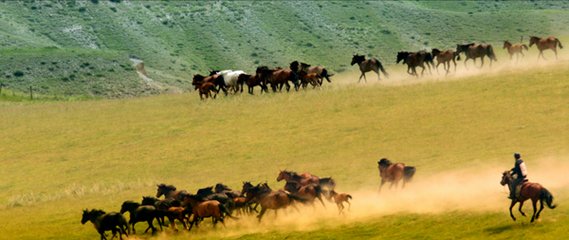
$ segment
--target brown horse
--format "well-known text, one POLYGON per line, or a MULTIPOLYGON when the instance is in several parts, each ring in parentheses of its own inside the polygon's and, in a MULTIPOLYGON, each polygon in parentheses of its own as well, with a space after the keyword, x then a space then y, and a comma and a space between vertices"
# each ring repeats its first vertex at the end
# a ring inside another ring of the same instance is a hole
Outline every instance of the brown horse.
POLYGON ((291 81, 293 83, 295 90, 298 90, 299 86, 298 76, 297 72, 298 72, 299 65, 297 61, 295 61, 290 64, 290 68, 285 69, 281 68, 271 69, 265 66, 258 67, 256 71, 261 79, 261 81, 270 84, 273 91, 275 93, 278 87, 279 91, 282 91, 282 86, 286 86, 287 93, 290 89, 290 84, 287 82, 291 81))
POLYGON ((332 201, 333 200, 337 205, 339 212, 339 214, 342 214, 345 207, 344 208, 343 202, 349 203, 348 204, 348 211, 349 211, 351 207, 351 203, 348 201, 353 198, 352 197, 352 196, 346 193, 337 193, 336 191, 332 190, 331 189, 329 196, 326 198, 330 201, 332 201))
POLYGON ((513 44, 506 40, 503 45, 503 49, 507 49, 508 52, 510 56, 510 60, 512 60, 514 54, 516 54, 516 62, 517 62, 520 56, 525 57, 525 56, 523 53, 523 49, 528 50, 528 46, 525 44, 513 44))
POLYGON ((321 185, 311 183, 307 185, 301 186, 298 182, 294 181, 286 181, 284 189, 299 198, 303 199, 305 203, 309 203, 313 205, 317 198, 325 208, 326 207, 322 199, 323 191, 321 185))
POLYGON ((400 181, 403 180, 403 184, 402 188, 404 188, 406 183, 410 181, 415 173, 415 167, 406 166, 402 163, 393 163, 389 160, 383 157, 378 163, 379 174, 381 178, 381 183, 379 187, 380 192, 382 187, 386 182, 391 182, 390 189, 394 186, 398 187, 397 186, 400 181))
POLYGON ((334 75, 335 74, 330 74, 327 69, 322 66, 312 66, 309 64, 304 63, 300 63, 300 71, 304 71, 308 74, 312 74, 313 73, 317 75, 319 82, 318 80, 318 85, 322 85, 324 79, 326 79, 330 84, 331 82, 330 77, 334 75))
POLYGON ((212 98, 215 99, 218 93, 218 91, 215 87, 215 84, 211 82, 203 82, 202 84, 197 87, 199 95, 201 100, 204 100, 208 98, 212 98), (212 92, 215 92, 215 95, 212 96, 212 92))
POLYGON ((313 87, 314 88, 321 85, 318 74, 316 73, 307 73, 306 71, 302 70, 299 73, 299 77, 300 83, 303 89, 305 89, 308 84, 312 85, 313 87))
POLYGON ((190 231, 194 224, 197 226, 199 222, 204 218, 211 217, 213 221, 214 227, 218 221, 225 225, 224 220, 224 214, 232 218, 237 219, 231 215, 227 208, 217 200, 206 200, 196 195, 189 194, 184 195, 183 204, 190 207, 193 217, 189 227, 190 231))
POLYGON ((563 47, 560 41, 556 38, 552 36, 550 36, 546 38, 542 38, 534 36, 530 36, 529 48, 530 47, 531 47, 535 44, 540 52, 538 56, 538 61, 541 56, 545 61, 545 57, 543 55, 543 51, 545 50, 550 49, 555 52, 556 59, 558 58, 557 53, 557 47, 558 45, 561 50, 563 47))
POLYGON ((456 66, 457 68, 456 60, 460 60, 460 56, 453 50, 448 50, 442 51, 436 48, 432 48, 432 56, 437 59, 437 63, 434 67, 437 71, 438 73, 438 67, 442 62, 443 66, 443 67, 447 74, 451 73, 450 72, 450 62, 452 61, 454 65, 454 70, 456 73, 456 66))
MULTIPOLYGON (((516 199, 512 199, 511 204, 509 208, 511 218, 515 221, 516 219, 512 213, 512 209, 519 201, 519 212, 524 216, 526 216, 522 210, 523 204, 526 200, 531 199, 533 208, 533 214, 531 220, 531 222, 539 218, 541 212, 544 208, 543 202, 545 201, 550 209, 553 209, 557 206, 553 204, 553 196, 548 190, 538 183, 524 182, 521 187, 518 194, 516 199), (540 203, 540 210, 536 212, 536 204, 539 199, 540 203)), ((505 171, 503 174, 502 179, 500 183, 503 186, 507 184, 512 190, 511 184, 513 183, 513 177, 509 171, 505 171)))
POLYGON ((378 77, 378 81, 380 80, 380 76, 379 71, 381 71, 388 79, 389 75, 388 74, 379 60, 375 58, 367 59, 366 60, 364 55, 353 55, 351 63, 352 66, 357 63, 361 72, 361 74, 359 78, 358 83, 360 82, 362 77, 364 78, 365 82, 367 82, 365 75, 366 72, 373 71, 377 73, 378 77))
POLYGON ((473 59, 474 63, 476 62, 476 58, 480 58, 481 60, 481 64, 480 68, 482 68, 484 64, 484 57, 487 56, 490 60, 490 68, 492 65, 492 61, 497 61, 497 59, 494 53, 492 45, 488 44, 481 44, 471 43, 469 44, 457 44, 457 51, 456 49, 457 54, 464 52, 464 53, 466 57, 464 63, 466 69, 467 67, 466 63, 468 59, 473 59))
POLYGON ((422 67, 421 76, 422 76, 425 70, 425 62, 430 74, 431 72, 430 67, 433 61, 432 54, 425 51, 414 52, 410 52, 402 51, 403 52, 398 52, 397 56, 396 63, 403 61, 403 64, 407 64, 408 66, 407 72, 411 75, 418 76, 416 71, 416 67, 422 67))
POLYGON ((304 202, 304 200, 295 196, 287 191, 281 190, 274 191, 265 183, 263 184, 259 184, 256 186, 248 188, 246 193, 247 201, 253 201, 257 200, 261 206, 261 211, 257 217, 259 222, 261 221, 263 216, 267 210, 275 210, 275 216, 278 209, 283 209, 289 206, 293 205, 294 201, 304 202))
POLYGON ((208 82, 213 83, 215 87, 218 87, 215 90, 216 94, 219 90, 223 90, 226 95, 227 93, 227 87, 223 78, 219 73, 218 75, 218 71, 212 71, 209 76, 205 76, 198 74, 194 75, 192 82, 192 86, 193 85, 195 90, 198 90, 200 86, 204 83, 208 82))
POLYGON ((299 174, 293 171, 289 171, 284 170, 280 171, 276 181, 280 181, 284 180, 287 182, 296 182, 300 184, 300 186, 305 186, 309 184, 314 184, 319 185, 319 177, 313 175, 309 173, 305 173, 299 174))

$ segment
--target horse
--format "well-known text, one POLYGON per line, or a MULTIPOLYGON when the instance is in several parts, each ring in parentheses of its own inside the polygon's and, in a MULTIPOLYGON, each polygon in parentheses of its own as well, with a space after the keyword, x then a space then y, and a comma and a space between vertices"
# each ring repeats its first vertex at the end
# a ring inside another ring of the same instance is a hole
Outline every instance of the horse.
POLYGON ((237 197, 241 195, 241 192, 232 190, 232 189, 225 185, 221 183, 217 183, 214 188, 216 194, 224 194, 231 198, 233 198, 237 197))
POLYGON ((218 91, 215 87, 215 84, 211 82, 203 82, 202 84, 197 87, 199 91, 200 99, 203 100, 204 100, 210 97, 214 99, 215 99, 218 93, 218 91), (211 92, 215 92, 215 95, 212 96, 211 92))
POLYGON ((191 210, 190 208, 180 207, 171 207, 167 209, 168 214, 167 216, 171 224, 172 229, 177 230, 175 222, 176 220, 180 221, 183 225, 184 229, 187 229, 188 227, 186 223, 186 222, 190 223, 189 218, 187 215, 191 214, 191 210))
POLYGON ((319 81, 319 77, 317 73, 307 73, 306 71, 302 70, 299 73, 299 78, 301 86, 302 86, 304 90, 308 84, 310 84, 315 88, 316 86, 320 86, 321 84, 319 81))
POLYGON ((284 170, 280 171, 276 181, 280 181, 284 180, 287 182, 296 182, 303 186, 310 184, 314 184, 318 185, 320 183, 319 181, 319 177, 313 175, 309 173, 305 173, 299 174, 293 171, 289 171, 284 170))
POLYGON ((208 186, 210 187, 205 187, 200 189, 196 192, 196 196, 197 196, 204 199, 205 200, 216 200, 222 203, 225 207, 231 211, 232 211, 235 205, 233 201, 233 198, 229 196, 225 193, 217 193, 213 191, 213 186, 208 186))
POLYGON ((366 72, 373 71, 377 73, 378 77, 378 81, 380 80, 380 76, 379 71, 381 71, 388 79, 389 75, 388 74, 381 63, 377 58, 365 59, 365 56, 356 54, 355 56, 354 54, 351 63, 352 66, 357 63, 361 72, 361 74, 359 78, 358 83, 360 82, 362 77, 364 78, 365 82, 367 82, 365 75, 366 72))
POLYGON ((538 61, 541 56, 545 61, 545 57, 543 55, 543 51, 549 49, 550 49, 555 52, 556 59, 558 59, 557 52, 557 47, 558 45, 561 50, 563 47, 560 41, 556 38, 552 36, 550 36, 546 38, 542 38, 534 36, 530 36, 529 47, 533 47, 534 43, 540 52, 538 56, 538 61))
POLYGON ((162 231, 163 222, 160 222, 160 215, 161 215, 158 211, 155 206, 146 205, 142 205, 139 203, 132 201, 125 201, 121 206, 120 214, 124 214, 125 212, 129 212, 130 218, 128 222, 131 227, 133 234, 135 234, 135 223, 146 221, 148 223, 148 227, 143 233, 147 233, 150 228, 152 230, 152 234, 156 233, 157 229, 153 226, 153 221, 155 218, 158 222, 162 231))
POLYGON ((457 54, 464 52, 464 53, 466 57, 464 63, 466 69, 467 67, 466 63, 468 59, 473 59, 474 63, 476 62, 476 58, 481 58, 481 64, 480 68, 482 68, 484 64, 484 57, 487 56, 490 60, 490 68, 492 65, 492 61, 497 61, 497 59, 494 53, 492 45, 488 44, 482 44, 471 43, 467 44, 457 44, 457 48, 456 50, 457 54))
POLYGON ((225 85, 226 86, 236 94, 239 90, 238 78, 240 74, 245 74, 245 72, 240 70, 224 70, 219 72, 221 78, 222 77, 223 78, 225 85))
POLYGON ((270 84, 273 92, 276 92, 278 86, 279 92, 282 91, 282 87, 286 86, 287 93, 290 89, 290 84, 287 82, 291 81, 294 85, 295 90, 298 90, 299 86, 298 76, 297 71, 298 73, 298 62, 294 60, 290 65, 288 69, 278 68, 274 69, 270 69, 266 66, 262 66, 257 68, 256 72, 260 74, 261 81, 265 82, 270 84))
MULTIPOLYGON (((168 215, 168 209, 171 207, 177 207, 181 206, 181 201, 170 198, 161 200, 157 198, 149 196, 143 196, 142 200, 141 205, 151 206, 155 207, 157 211, 158 221, 161 225, 162 226, 166 226, 165 223, 165 219, 168 215)), ((179 195, 183 198, 183 196, 189 194, 185 192, 184 193, 179 195)))
POLYGON ((224 220, 224 214, 232 218, 239 219, 232 216, 226 207, 217 200, 206 200, 197 195, 189 194, 184 196, 184 204, 191 207, 191 211, 194 219, 190 223, 189 229, 190 231, 194 224, 195 224, 197 228, 199 222, 204 218, 210 217, 212 218, 214 227, 218 221, 225 225, 224 220))
POLYGON ((223 90, 226 94, 227 92, 227 88, 226 86, 223 78, 221 78, 217 71, 212 71, 209 76, 205 76, 198 74, 197 74, 193 76, 192 85, 194 85, 194 90, 198 90, 200 86, 204 83, 209 82, 215 84, 213 85, 217 87, 217 89, 215 89, 216 94, 219 90, 223 90))
POLYGON ((507 49, 508 52, 510 56, 510 60, 512 60, 514 54, 516 54, 516 62, 518 61, 519 57, 519 55, 522 55, 522 57, 526 57, 525 56, 523 53, 523 49, 528 50, 528 46, 525 44, 513 44, 506 40, 503 45, 503 49, 507 49))
POLYGON ((257 217, 259 222, 261 222, 262 218, 266 211, 270 209, 275 211, 275 215, 277 214, 277 210, 285 208, 292 205, 294 201, 304 202, 304 200, 295 196, 287 191, 281 190, 274 191, 266 184, 259 184, 256 186, 247 189, 246 195, 247 201, 257 200, 261 206, 261 211, 257 217))
POLYGON ((434 58, 436 58, 437 62, 436 66, 433 67, 437 70, 438 73, 438 67, 442 62, 443 66, 443 67, 447 74, 451 73, 450 72, 450 61, 452 61, 454 65, 454 70, 456 73, 456 65, 457 67, 456 61, 461 59, 459 54, 458 54, 453 50, 448 50, 442 51, 436 48, 433 48, 431 53, 434 58))
POLYGON ((163 183, 157 185, 157 190, 156 197, 158 198, 163 195, 164 195, 165 199, 171 199, 181 201, 182 196, 183 194, 187 194, 187 191, 183 190, 176 190, 176 187, 172 185, 167 185, 163 183))
MULTIPOLYGON (((531 220, 531 222, 539 218, 541 212, 544 208, 544 200, 550 209, 553 209, 557 206, 553 204, 553 196, 548 190, 538 183, 534 183, 527 181, 522 183, 520 188, 519 193, 516 198, 511 200, 511 203, 509 209, 511 218, 515 221, 517 221, 512 212, 512 208, 519 202, 519 212, 523 215, 521 216, 526 216, 522 210, 523 204, 526 200, 531 199, 533 208, 533 214, 531 220), (539 199, 540 203, 540 210, 536 212, 536 204, 539 199)), ((511 185, 513 182, 513 177, 509 171, 504 171, 502 175, 502 179, 500 183, 503 186, 507 184, 509 187, 509 189, 512 189, 511 185)))
POLYGON ((304 71, 308 74, 310 74, 315 73, 319 80, 317 84, 321 86, 323 84, 323 80, 326 79, 330 84, 331 82, 330 77, 334 75, 335 74, 330 74, 328 70, 322 66, 318 65, 319 66, 312 66, 309 64, 304 63, 300 63, 300 71, 304 71))
POLYGON ((345 207, 344 208, 343 202, 349 203, 348 204, 348 211, 349 211, 351 207, 351 203, 348 201, 353 198, 352 197, 350 194, 344 193, 337 193, 336 191, 332 190, 331 189, 329 196, 326 198, 330 201, 332 201, 333 200, 336 204, 338 208, 339 212, 339 214, 342 214, 345 207))
POLYGON ((431 71, 430 67, 433 61, 433 58, 431 54, 423 50, 418 52, 408 52, 406 51, 398 52, 396 60, 396 63, 402 62, 408 65, 408 69, 407 70, 408 74, 413 75, 419 77, 416 71, 416 67, 422 67, 421 76, 422 76, 425 70, 425 63, 427 63, 427 67, 429 71, 431 71))
POLYGON ((104 231, 112 231, 112 238, 116 237, 116 233, 119 232, 119 239, 123 240, 122 236, 123 234, 128 237, 127 231, 128 227, 126 220, 122 214, 114 212, 106 213, 105 211, 97 209, 91 209, 93 210, 84 209, 82 217, 81 224, 85 224, 88 220, 94 225, 97 231, 100 235, 102 240, 106 240, 107 238, 104 231))
POLYGON ((252 95, 253 95, 253 91, 255 86, 260 86, 261 88, 261 94, 264 90, 264 92, 268 92, 268 89, 265 82, 263 81, 262 80, 258 74, 254 75, 244 74, 240 74, 237 80, 237 84, 240 85, 241 92, 243 92, 243 84, 246 84, 248 87, 248 93, 252 95))
POLYGON ((381 183, 379 187, 379 193, 383 185, 387 182, 391 182, 390 189, 394 186, 397 187, 400 181, 403 180, 402 188, 404 188, 406 183, 411 180, 415 173, 415 167, 407 167, 402 163, 392 163, 389 159, 383 158, 378 161, 379 174, 381 178, 381 183))

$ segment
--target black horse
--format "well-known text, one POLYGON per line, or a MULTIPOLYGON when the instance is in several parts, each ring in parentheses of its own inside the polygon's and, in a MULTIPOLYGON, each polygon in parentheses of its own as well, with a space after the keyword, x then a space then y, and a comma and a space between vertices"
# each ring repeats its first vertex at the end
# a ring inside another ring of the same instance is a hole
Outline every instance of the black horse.
POLYGON ((158 230, 153 226, 153 221, 155 218, 158 222, 161 229, 162 230, 163 221, 161 224, 160 214, 157 209, 153 206, 147 205, 142 205, 139 203, 132 201, 125 201, 121 206, 120 214, 123 214, 128 211, 130 215, 129 224, 131 227, 133 235, 135 232, 135 224, 138 222, 142 222, 146 221, 148 223, 148 227, 145 231, 146 234, 150 228, 153 234, 158 230))
POLYGON ((112 231, 112 238, 116 237, 116 233, 119 232, 119 238, 122 240, 122 234, 128 237, 127 231, 128 227, 126 220, 122 214, 114 212, 107 213, 103 210, 95 209, 89 210, 85 209, 83 212, 81 223, 84 224, 89 220, 94 225, 97 231, 100 235, 102 240, 106 240, 107 238, 104 231, 112 231))
POLYGON ((367 59, 366 61, 365 56, 356 54, 355 56, 354 54, 351 62, 351 66, 357 63, 361 72, 361 74, 359 78, 358 83, 360 82, 362 77, 364 78, 365 82, 367 82, 365 75, 366 72, 373 71, 377 73, 378 77, 378 82, 380 79, 379 71, 381 71, 388 79, 389 75, 388 74, 379 60, 375 58, 367 59))

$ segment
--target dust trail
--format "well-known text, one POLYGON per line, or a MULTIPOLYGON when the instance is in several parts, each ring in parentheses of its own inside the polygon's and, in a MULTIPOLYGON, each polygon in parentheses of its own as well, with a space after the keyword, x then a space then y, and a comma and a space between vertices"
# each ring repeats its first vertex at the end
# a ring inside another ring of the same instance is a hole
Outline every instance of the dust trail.
MULTIPOLYGON (((470 59, 467 64, 468 68, 464 68, 464 60, 457 61, 457 72, 454 71, 454 67, 451 62, 451 73, 446 75, 441 63, 437 71, 433 69, 431 75, 426 69, 424 76, 417 78, 408 74, 406 65, 399 64, 387 66, 387 70, 390 75, 387 79, 382 73, 379 82, 377 76, 374 72, 366 72, 367 84, 363 84, 364 80, 362 78, 362 83, 358 84, 358 79, 360 75, 357 65, 351 66, 348 72, 338 74, 333 78, 333 83, 342 86, 348 85, 377 85, 396 86, 430 82, 459 80, 476 76, 490 76, 507 73, 512 73, 528 71, 532 71, 549 68, 557 66, 564 67, 568 64, 569 54, 564 51, 559 51, 559 60, 554 60, 554 57, 549 56, 547 61, 542 60, 537 61, 537 54, 526 54, 525 58, 519 60, 518 62, 509 60, 509 56, 503 55, 498 55, 499 61, 493 63, 490 69, 488 60, 486 57, 484 67, 479 70, 480 60, 477 60, 476 65, 470 59)), ((422 68, 417 68, 419 75, 422 68)))
MULTIPOLYGON (((326 209, 316 202, 316 207, 300 206, 300 213, 291 209, 279 212, 277 218, 271 210, 265 216, 262 223, 258 223, 254 216, 241 216, 240 220, 236 221, 228 220, 227 228, 222 231, 209 231, 210 226, 204 226, 198 231, 205 236, 231 237, 254 233, 260 233, 279 230, 291 231, 300 231, 311 230, 328 226, 332 227, 341 224, 365 220, 367 218, 387 217, 392 214, 403 213, 434 214, 451 211, 491 212, 506 211, 509 203, 507 198, 508 190, 499 184, 502 172, 512 167, 509 161, 498 165, 485 165, 481 168, 444 172, 428 176, 420 174, 420 168, 414 181, 404 189, 390 190, 387 184, 379 195, 375 185, 365 189, 354 190, 342 189, 340 184, 337 190, 341 192, 345 191, 353 196, 351 210, 344 215, 339 215, 335 204, 326 201, 326 209)), ((557 191, 569 186, 569 178, 564 177, 566 169, 569 169, 569 162, 548 157, 530 161, 529 177, 530 181, 538 182, 550 190, 555 197, 557 191)))

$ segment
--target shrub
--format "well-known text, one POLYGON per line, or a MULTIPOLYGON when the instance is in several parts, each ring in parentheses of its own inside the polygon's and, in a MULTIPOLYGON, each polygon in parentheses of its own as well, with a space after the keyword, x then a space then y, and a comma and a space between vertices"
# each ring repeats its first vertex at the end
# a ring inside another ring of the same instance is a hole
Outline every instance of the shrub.
POLYGON ((18 70, 19 71, 16 71, 12 74, 16 77, 23 77, 24 75, 24 73, 22 71, 18 70))

